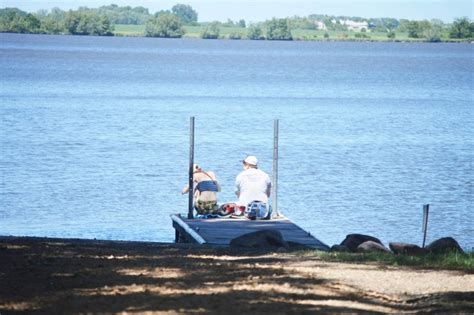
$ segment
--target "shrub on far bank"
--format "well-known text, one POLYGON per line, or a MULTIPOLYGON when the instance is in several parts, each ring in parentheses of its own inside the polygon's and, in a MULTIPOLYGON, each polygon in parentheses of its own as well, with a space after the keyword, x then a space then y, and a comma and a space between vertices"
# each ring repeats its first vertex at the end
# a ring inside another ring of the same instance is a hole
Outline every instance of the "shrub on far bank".
POLYGON ((247 37, 252 40, 263 40, 266 38, 263 36, 263 32, 262 29, 259 25, 253 24, 251 24, 248 29, 247 37))
POLYGON ((393 31, 389 31, 387 34, 387 38, 391 39, 395 39, 396 35, 396 33, 392 30, 393 31))
POLYGON ((219 22, 214 22, 210 24, 206 26, 206 27, 201 35, 201 38, 206 39, 218 39, 220 34, 219 22))
POLYGON ((64 25, 66 30, 68 34, 79 35, 88 35, 109 36, 113 35, 113 27, 110 22, 107 16, 103 15, 99 15, 92 12, 80 11, 68 11, 65 17, 64 25))
POLYGON ((293 40, 293 38, 291 32, 290 24, 288 19, 277 19, 273 18, 272 20, 267 22, 266 25, 266 38, 269 40, 293 40))
POLYGON ((171 13, 163 13, 149 19, 146 25, 145 32, 145 36, 150 37, 178 38, 182 37, 184 34, 184 29, 181 20, 175 15, 171 13))
POLYGON ((228 35, 228 38, 234 40, 238 40, 242 39, 242 35, 238 33, 232 33, 228 35))

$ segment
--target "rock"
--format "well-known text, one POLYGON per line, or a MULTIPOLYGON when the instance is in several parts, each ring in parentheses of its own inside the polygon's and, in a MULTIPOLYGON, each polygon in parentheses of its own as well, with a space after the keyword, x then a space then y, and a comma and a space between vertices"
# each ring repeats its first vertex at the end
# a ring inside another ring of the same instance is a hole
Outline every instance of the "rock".
POLYGON ((332 252, 350 252, 349 248, 343 245, 339 245, 336 244, 334 245, 330 248, 331 253, 332 252))
POLYGON ((351 251, 354 252, 356 251, 358 246, 363 243, 367 241, 372 241, 380 244, 383 245, 380 240, 374 237, 366 235, 360 234, 350 234, 346 236, 346 237, 341 243, 340 245, 345 246, 351 251))
POLYGON ((360 252, 382 252, 391 253, 391 251, 381 244, 377 242, 369 240, 361 244, 357 247, 357 251, 360 252))
POLYGON ((435 254, 441 254, 446 253, 457 252, 464 253, 464 252, 458 243, 454 238, 450 237, 444 237, 446 238, 441 238, 431 243, 427 246, 426 245, 426 249, 435 254))
POLYGON ((287 249, 289 247, 287 243, 284 239, 280 231, 272 229, 267 229, 265 230, 261 230, 245 234, 231 240, 230 245, 235 247, 258 248, 280 248, 282 247, 287 249))
POLYGON ((428 250, 424 248, 419 247, 418 245, 406 243, 394 242, 390 242, 389 245, 390 249, 396 254, 417 255, 423 255, 429 252, 428 251, 428 250))

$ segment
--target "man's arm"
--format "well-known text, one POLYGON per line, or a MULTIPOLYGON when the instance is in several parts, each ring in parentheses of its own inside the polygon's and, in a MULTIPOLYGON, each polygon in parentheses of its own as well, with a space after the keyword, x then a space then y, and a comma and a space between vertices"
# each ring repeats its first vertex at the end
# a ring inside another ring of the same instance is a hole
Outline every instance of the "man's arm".
POLYGON ((270 197, 272 184, 271 181, 270 177, 267 174, 267 188, 266 193, 268 197, 270 197))
POLYGON ((240 197, 240 178, 238 175, 235 181, 235 184, 234 189, 235 193, 238 198, 240 197))

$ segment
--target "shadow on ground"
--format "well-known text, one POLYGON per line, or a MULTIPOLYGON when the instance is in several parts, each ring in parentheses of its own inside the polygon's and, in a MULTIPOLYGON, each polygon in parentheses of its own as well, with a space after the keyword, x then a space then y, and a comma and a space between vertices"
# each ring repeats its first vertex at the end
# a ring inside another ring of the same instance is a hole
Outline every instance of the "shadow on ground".
POLYGON ((474 300, 473 293, 450 292, 442 294, 413 297, 408 301, 359 291, 355 288, 319 277, 315 274, 294 273, 284 268, 288 256, 281 253, 244 252, 228 249, 220 249, 182 245, 143 243, 21 238, 0 238, 0 313, 45 313, 52 314, 133 312, 232 313, 313 313, 317 311, 328 313, 351 313, 422 312, 474 311, 470 302, 474 300))

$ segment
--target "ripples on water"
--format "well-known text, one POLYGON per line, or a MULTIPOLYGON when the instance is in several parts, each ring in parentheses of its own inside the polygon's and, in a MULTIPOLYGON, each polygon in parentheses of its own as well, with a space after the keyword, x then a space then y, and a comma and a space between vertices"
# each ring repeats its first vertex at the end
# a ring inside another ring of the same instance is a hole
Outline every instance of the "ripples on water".
POLYGON ((196 116, 196 161, 216 172, 222 184, 221 201, 233 201, 233 180, 241 168, 239 160, 247 154, 256 154, 262 162, 261 168, 271 173, 273 119, 280 118, 279 209, 287 216, 328 244, 339 243, 347 233, 367 233, 387 241, 421 242, 422 204, 431 203, 428 241, 448 235, 457 238, 464 248, 472 248, 473 225, 473 68, 472 45, 458 44, 345 43, 167 40, 139 38, 110 38, 0 34, 1 149, 0 234, 135 240, 172 241, 174 236, 169 217, 171 213, 186 212, 187 198, 179 193, 187 179, 189 116, 196 116))

